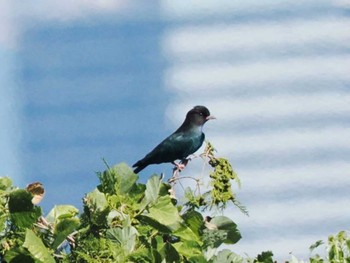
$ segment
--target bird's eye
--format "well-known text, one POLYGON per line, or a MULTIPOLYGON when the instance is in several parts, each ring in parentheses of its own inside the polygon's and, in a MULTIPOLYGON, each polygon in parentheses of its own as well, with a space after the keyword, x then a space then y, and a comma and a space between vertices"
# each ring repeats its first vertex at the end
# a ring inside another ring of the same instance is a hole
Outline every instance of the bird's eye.
POLYGON ((203 116, 203 113, 201 112, 198 113, 200 114, 198 115, 203 116))

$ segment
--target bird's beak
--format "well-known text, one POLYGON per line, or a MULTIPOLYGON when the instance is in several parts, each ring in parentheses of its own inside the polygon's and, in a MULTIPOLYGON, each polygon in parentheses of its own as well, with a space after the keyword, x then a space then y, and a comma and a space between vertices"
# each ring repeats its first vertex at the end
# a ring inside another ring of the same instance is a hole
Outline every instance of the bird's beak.
POLYGON ((210 114, 207 118, 206 116, 206 121, 214 119, 215 119, 217 118, 211 115, 210 114))

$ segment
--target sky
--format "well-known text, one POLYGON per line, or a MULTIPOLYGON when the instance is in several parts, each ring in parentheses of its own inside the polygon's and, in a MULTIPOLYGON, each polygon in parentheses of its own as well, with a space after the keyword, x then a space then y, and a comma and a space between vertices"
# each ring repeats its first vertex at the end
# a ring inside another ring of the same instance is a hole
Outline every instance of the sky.
MULTIPOLYGON (((213 143, 219 156, 227 157, 242 180, 242 189, 236 189, 239 200, 248 208, 250 217, 243 216, 233 205, 226 213, 237 223, 244 238, 231 249, 238 253, 253 256, 264 250, 272 250, 278 259, 287 259, 290 252, 302 259, 307 259, 309 246, 316 241, 349 227, 350 212, 347 208, 349 200, 350 136, 350 46, 350 2, 325 0, 317 1, 224 1, 219 5, 211 1, 154 1, 144 4, 138 1, 55 1, 41 1, 35 6, 19 1, 2 0, 0 12, 0 125, 0 152, 1 158, 0 175, 8 175, 21 187, 34 181, 41 181, 47 190, 42 205, 46 214, 55 203, 68 203, 81 207, 81 198, 97 184, 95 172, 104 169, 103 157, 110 165, 124 161, 131 165, 181 124, 187 111, 196 105, 206 105, 217 120, 208 122, 204 128, 207 139, 213 143)), ((169 165, 149 166, 140 175, 143 181, 152 173, 171 173, 169 165)), ((198 172, 202 164, 196 159, 186 171, 189 174, 198 172)))

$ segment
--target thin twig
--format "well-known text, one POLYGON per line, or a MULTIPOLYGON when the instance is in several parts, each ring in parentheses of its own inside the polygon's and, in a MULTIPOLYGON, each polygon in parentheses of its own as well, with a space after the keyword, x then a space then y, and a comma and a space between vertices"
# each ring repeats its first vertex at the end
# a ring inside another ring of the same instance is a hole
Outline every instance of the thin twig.
POLYGON ((180 177, 172 177, 171 180, 170 178, 168 182, 171 183, 175 182, 176 180, 185 179, 191 179, 197 182, 201 181, 200 180, 200 179, 189 176, 182 176, 180 177))

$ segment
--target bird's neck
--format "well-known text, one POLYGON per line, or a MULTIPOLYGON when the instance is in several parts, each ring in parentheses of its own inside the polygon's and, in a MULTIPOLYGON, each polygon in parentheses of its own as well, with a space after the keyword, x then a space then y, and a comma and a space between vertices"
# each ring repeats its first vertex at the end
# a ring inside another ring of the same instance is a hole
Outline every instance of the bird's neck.
POLYGON ((201 134, 202 132, 203 125, 197 125, 190 123, 183 123, 179 129, 177 130, 180 131, 185 132, 189 132, 195 134, 201 134))

